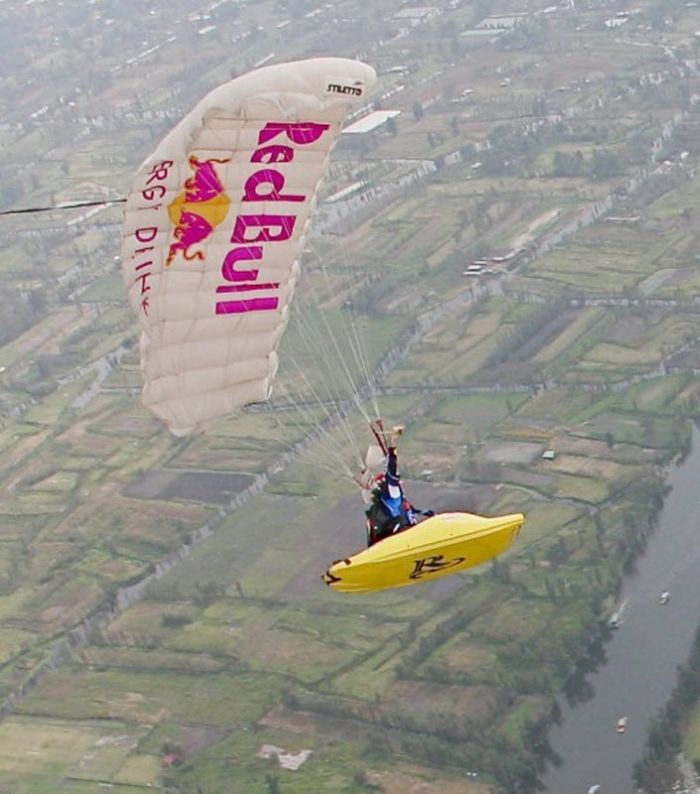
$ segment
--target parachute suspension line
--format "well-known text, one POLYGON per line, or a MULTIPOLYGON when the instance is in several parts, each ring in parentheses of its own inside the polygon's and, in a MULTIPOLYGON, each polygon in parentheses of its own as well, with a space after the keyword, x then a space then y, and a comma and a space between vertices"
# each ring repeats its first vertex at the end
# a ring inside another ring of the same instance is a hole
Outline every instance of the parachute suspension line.
MULTIPOLYGON (((295 414, 301 417, 301 420, 294 421, 296 425, 305 429, 313 427, 327 446, 328 450, 336 459, 340 463, 344 466, 346 465, 340 453, 340 443, 334 440, 326 427, 326 422, 319 423, 317 416, 314 416, 306 404, 301 399, 297 400, 289 390, 283 390, 280 395, 295 414)), ((287 358, 292 365, 299 369, 298 364, 288 357, 287 358)))
MULTIPOLYGON (((371 401, 375 419, 380 419, 380 413, 374 381, 371 371, 367 346, 360 331, 360 323, 351 303, 347 317, 343 312, 343 320, 347 320, 348 339, 354 358, 358 365, 367 391, 367 395, 371 401)), ((327 268, 322 262, 321 267, 328 289, 332 289, 327 268)), ((363 415, 369 424, 371 420, 364 410, 363 415)))
MULTIPOLYGON (((297 369, 299 374, 312 395, 314 402, 322 409, 325 414, 328 425, 338 420, 339 410, 333 411, 328 407, 328 400, 325 400, 322 395, 318 392, 304 371, 299 367, 298 362, 294 361, 294 364, 297 369)), ((341 451, 343 448, 341 443, 333 439, 332 435, 328 431, 328 437, 338 455, 342 456, 341 451)), ((342 414, 340 425, 349 441, 351 440, 351 436, 347 432, 346 422, 342 420, 342 414)), ((334 406, 336 405, 332 400, 331 402, 334 406)))
MULTIPOLYGON (((296 403, 288 392, 281 395, 293 412, 300 414, 309 426, 314 427, 319 437, 319 442, 329 454, 325 456, 314 447, 310 447, 305 453, 310 459, 314 465, 337 475, 339 468, 347 477, 352 477, 352 473, 347 463, 339 451, 339 446, 328 430, 323 424, 319 424, 316 418, 310 415, 302 403, 296 403), (335 460, 337 466, 331 466, 328 461, 328 455, 335 460)), ((297 426, 301 426, 303 422, 297 421, 297 426)))
MULTIPOLYGON (((373 375, 365 336, 358 316, 351 303, 339 308, 337 322, 330 322, 329 313, 320 307, 335 293, 331 273, 321 260, 319 268, 324 284, 318 279, 309 279, 310 283, 304 291, 298 291, 292 307, 295 327, 307 356, 318 364, 320 377, 310 380, 304 368, 293 355, 286 354, 285 358, 291 365, 325 418, 321 426, 318 421, 318 414, 309 416, 309 404, 289 389, 284 396, 299 416, 303 418, 307 427, 315 425, 319 430, 321 445, 328 453, 320 464, 326 470, 329 456, 338 463, 342 471, 354 482, 358 482, 356 471, 366 469, 363 438, 361 448, 351 421, 349 408, 354 407, 377 437, 376 427, 382 428, 375 379, 373 375), (347 463, 350 451, 358 467, 353 474, 347 463), (329 432, 334 425, 346 442, 339 440, 338 434, 329 432)), ((379 447, 386 451, 378 436, 379 447)))
MULTIPOLYGON (((285 390, 281 395, 287 403, 304 421, 304 425, 314 427, 327 451, 334 458, 340 469, 351 479, 353 475, 342 453, 343 447, 334 437, 326 425, 337 419, 328 409, 317 397, 314 398, 326 414, 326 422, 319 423, 318 418, 313 415, 303 401, 295 399, 291 392, 285 390)), ((329 467, 327 460, 311 448, 309 455, 318 466, 337 474, 338 468, 329 467)), ((307 377, 295 360, 287 357, 305 381, 307 377)), ((297 426, 301 426, 303 422, 297 421, 297 426)), ((315 393, 312 386, 312 393, 315 393)))
MULTIPOLYGON (((314 467, 328 471, 337 477, 339 472, 348 478, 352 478, 352 473, 349 467, 342 457, 334 450, 332 441, 328 436, 328 431, 324 428, 317 428, 316 431, 319 434, 318 443, 323 447, 324 453, 312 446, 303 451, 303 455, 307 456, 310 462, 314 467), (334 459, 329 462, 329 458, 334 459)), ((291 402, 292 410, 297 410, 291 402)))
POLYGON ((310 355, 325 366, 328 372, 321 372, 321 381, 326 391, 327 401, 320 400, 319 393, 303 372, 296 361, 297 368, 316 399, 320 401, 327 413, 328 419, 340 425, 350 448, 356 455, 358 460, 362 461, 362 455, 352 430, 345 405, 351 400, 360 411, 365 415, 352 375, 340 348, 335 334, 329 324, 324 311, 320 313, 325 329, 313 328, 309 318, 313 315, 317 316, 319 312, 305 311, 297 305, 296 317, 298 327, 303 344, 310 355), (330 402, 336 410, 331 414, 326 407, 325 402, 330 402), (344 380, 349 387, 349 393, 343 393, 342 386, 344 380))
MULTIPOLYGON (((324 413, 328 424, 340 424, 351 449, 356 449, 359 459, 361 456, 348 425, 348 421, 345 416, 346 412, 342 410, 343 403, 347 401, 340 389, 340 379, 332 372, 321 372, 320 382, 325 386, 326 395, 321 395, 316 387, 311 381, 297 359, 293 356, 286 356, 311 394, 314 401, 324 413), (329 409, 330 404, 334 410, 329 409)), ((323 334, 319 331, 313 332, 306 317, 312 313, 303 311, 298 304, 294 307, 297 328, 302 342, 310 357, 330 368, 332 359, 322 350, 325 340, 323 334)), ((337 453, 342 456, 341 451, 347 452, 347 447, 336 441, 337 453)), ((290 393, 288 397, 301 411, 301 403, 290 393)), ((332 444, 332 436, 329 440, 332 444)))
MULTIPOLYGON (((328 380, 333 381, 333 378, 324 378, 328 392, 327 398, 320 394, 300 365, 298 361, 293 357, 288 357, 311 394, 314 401, 325 414, 326 422, 329 426, 335 424, 339 426, 347 441, 347 446, 335 439, 331 433, 322 426, 319 426, 330 451, 352 478, 352 473, 349 468, 344 456, 349 448, 354 456, 361 462, 362 456, 351 430, 348 419, 343 408, 343 396, 339 394, 334 395, 328 386, 328 380), (334 411, 329 408, 329 403, 333 406, 334 411)), ((304 410, 301 400, 295 402, 290 393, 290 398, 300 412, 304 410)))
POLYGON ((358 323, 351 318, 349 325, 352 332, 351 343, 353 347, 354 353, 361 366, 364 382, 366 385, 368 396, 371 401, 374 414, 374 418, 380 418, 380 413, 374 380, 370 371, 369 360, 365 346, 359 332, 358 323))
MULTIPOLYGON (((330 354, 324 358, 331 367, 330 361, 337 364, 336 371, 341 380, 345 380, 348 387, 349 396, 366 421, 370 421, 360 397, 358 387, 345 355, 341 349, 338 339, 338 333, 330 326, 326 312, 320 310, 320 316, 323 323, 325 332, 318 335, 320 341, 324 344, 330 343, 331 347, 330 354)), ((322 302, 312 286, 311 293, 317 306, 322 302)), ((342 323, 343 314, 341 309, 340 318, 342 323)))
MULTIPOLYGON (((339 321, 345 341, 347 341, 352 360, 359 371, 362 383, 358 385, 357 378, 353 373, 348 362, 347 354, 342 352, 338 339, 340 333, 329 325, 326 312, 321 312, 326 331, 325 335, 332 345, 334 354, 328 360, 337 361, 339 374, 344 376, 349 388, 349 395, 358 410, 369 425, 372 420, 364 405, 362 392, 367 391, 372 400, 376 418, 380 415, 369 373, 368 358, 361 340, 357 323, 352 312, 348 314, 342 307, 339 311, 339 321)), ((321 269, 328 293, 332 294, 333 289, 326 267, 321 262, 321 269)), ((315 296, 315 303, 320 306, 320 300, 312 287, 311 294, 315 296)))

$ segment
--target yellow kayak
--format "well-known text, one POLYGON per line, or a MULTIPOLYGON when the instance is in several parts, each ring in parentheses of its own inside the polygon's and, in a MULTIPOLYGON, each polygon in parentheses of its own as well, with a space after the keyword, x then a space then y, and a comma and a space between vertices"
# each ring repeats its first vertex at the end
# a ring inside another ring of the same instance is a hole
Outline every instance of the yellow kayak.
POLYGON ((346 559, 335 561, 322 577, 323 581, 335 591, 360 593, 404 586, 437 579, 485 562, 502 553, 511 545, 524 523, 524 515, 519 513, 490 518, 467 513, 453 512, 436 515, 400 533, 393 535, 346 559))

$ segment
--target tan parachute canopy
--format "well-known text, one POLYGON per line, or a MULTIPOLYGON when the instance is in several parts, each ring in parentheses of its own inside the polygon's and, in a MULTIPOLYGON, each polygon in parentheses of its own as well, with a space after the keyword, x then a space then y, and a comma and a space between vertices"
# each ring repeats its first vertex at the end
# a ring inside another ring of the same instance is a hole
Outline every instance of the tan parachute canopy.
POLYGON ((341 58, 322 58, 263 67, 213 90, 171 131, 139 169, 133 181, 126 206, 122 250, 123 271, 131 302, 141 324, 141 368, 144 376, 143 403, 179 437, 249 404, 269 397, 277 366, 276 348, 284 329, 297 278, 304 235, 331 149, 350 110, 363 103, 376 80, 374 69, 360 62, 341 58))

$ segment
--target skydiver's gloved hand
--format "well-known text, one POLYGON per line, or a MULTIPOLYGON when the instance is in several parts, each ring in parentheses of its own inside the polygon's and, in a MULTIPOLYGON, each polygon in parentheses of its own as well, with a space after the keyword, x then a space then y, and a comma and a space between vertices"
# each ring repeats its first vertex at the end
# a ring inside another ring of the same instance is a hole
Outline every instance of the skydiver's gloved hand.
POLYGON ((388 447, 391 449, 395 449, 397 445, 399 436, 402 435, 405 430, 405 425, 398 425, 393 427, 389 435, 388 442, 388 447))
POLYGON ((435 512, 432 510, 425 510, 427 511, 422 511, 422 515, 425 517, 431 517, 435 516, 435 512))

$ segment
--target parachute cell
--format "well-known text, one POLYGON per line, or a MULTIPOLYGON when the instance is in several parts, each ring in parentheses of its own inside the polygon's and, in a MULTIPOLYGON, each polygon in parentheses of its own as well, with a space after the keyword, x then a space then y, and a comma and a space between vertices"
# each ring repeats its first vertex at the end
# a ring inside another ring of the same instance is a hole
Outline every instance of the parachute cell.
POLYGON ((171 131, 135 174, 126 205, 122 250, 123 271, 130 299, 141 325, 141 367, 144 378, 143 403, 179 437, 240 408, 268 397, 277 368, 276 348, 286 325, 288 309, 299 273, 298 259, 303 247, 303 238, 331 149, 349 112, 362 101, 377 79, 373 69, 362 62, 338 58, 323 58, 264 67, 227 83, 212 91, 171 131))

